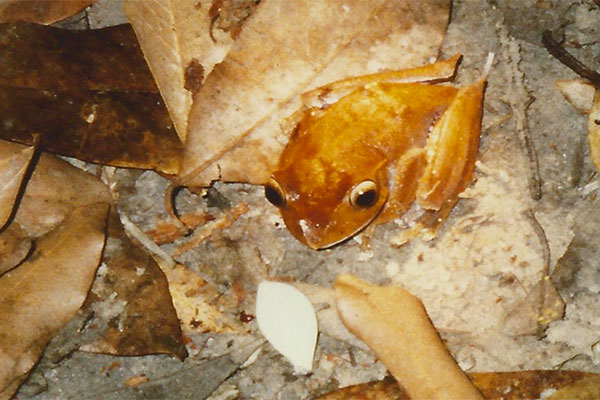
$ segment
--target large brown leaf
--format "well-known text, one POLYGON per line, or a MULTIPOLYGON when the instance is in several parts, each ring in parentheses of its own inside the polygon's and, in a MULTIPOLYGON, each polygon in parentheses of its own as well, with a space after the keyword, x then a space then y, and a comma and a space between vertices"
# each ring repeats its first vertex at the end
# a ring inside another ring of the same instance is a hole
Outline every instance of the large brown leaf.
POLYGON ((32 241, 27 236, 25 232, 16 224, 10 224, 5 230, 0 231, 0 276, 20 263, 28 254, 32 245, 32 241))
POLYGON ((73 317, 84 301, 91 285, 99 262, 104 244, 106 214, 109 206, 106 202, 97 204, 74 209, 58 228, 40 239, 37 243, 35 254, 17 268, 0 277, 0 399, 8 399, 23 381, 41 354, 46 344, 67 321, 73 317))
POLYGON ((77 13, 98 0, 0 0, 0 22, 12 22, 25 21, 45 24, 49 24, 64 19, 77 13))
POLYGON ((306 0, 294 0, 285 2, 263 1, 245 23, 239 36, 224 61, 214 68, 195 97, 189 116, 188 136, 180 176, 181 182, 190 186, 203 186, 216 179, 264 184, 277 160, 290 132, 285 126, 285 120, 301 107, 300 95, 304 92, 330 82, 352 76, 362 75, 388 69, 400 69, 424 64, 437 54, 448 23, 449 1, 435 0, 417 3, 404 0, 342 1, 315 2, 306 0))
POLYGON ((22 188, 23 182, 34 152, 34 147, 3 146, 0 142, 0 231, 3 229, 14 211, 17 197, 22 188))
MULTIPOLYGON (((112 199, 107 187, 97 178, 52 155, 42 154, 31 177, 28 182, 14 219, 31 237, 38 237, 57 227, 65 217, 76 207, 102 202, 110 202, 112 199)), ((18 144, 1 141, 0 147, 6 149, 12 149, 17 152, 26 147, 18 144)))
MULTIPOLYGON (((154 260, 142 250, 131 242, 124 232, 116 212, 113 210, 109 216, 107 245, 103 255, 103 269, 100 279, 96 281, 92 290, 95 300, 88 302, 87 306, 94 308, 94 303, 107 302, 105 307, 113 300, 121 304, 122 312, 105 322, 109 327, 101 339, 80 348, 85 351, 131 356, 148 354, 165 353, 174 355, 181 359, 187 356, 178 317, 172 302, 166 277, 154 260)), ((88 327, 102 326, 102 322, 92 321, 88 327)), ((103 316, 95 317, 102 320, 103 316)))
POLYGON ((92 162, 118 166, 152 169, 171 174, 177 173, 179 165, 180 143, 130 26, 126 25, 91 31, 70 31, 30 24, 1 24, 0 32, 0 103, 4 105, 0 111, 0 121, 4 128, 0 133, 0 138, 31 144, 35 133, 39 134, 42 149, 92 162))

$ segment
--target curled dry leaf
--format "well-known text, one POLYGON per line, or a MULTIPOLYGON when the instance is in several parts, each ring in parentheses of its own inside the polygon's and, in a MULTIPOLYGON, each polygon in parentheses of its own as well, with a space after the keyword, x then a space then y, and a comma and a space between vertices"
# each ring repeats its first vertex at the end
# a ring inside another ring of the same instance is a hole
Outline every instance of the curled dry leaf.
POLYGON ((26 0, 2 0, 0 3, 0 22, 15 22, 24 21, 42 24, 50 24, 69 17, 84 9, 98 0, 26 0))
POLYGON ((351 275, 342 275, 337 278, 335 285, 337 308, 346 327, 371 348, 392 374, 406 390, 413 400, 426 399, 484 399, 459 367, 446 348, 432 324, 421 301, 402 288, 390 286, 386 287, 371 285, 351 275))
POLYGON ((184 359, 187 355, 177 314, 173 306, 166 277, 152 257, 138 247, 126 236, 114 208, 109 217, 107 242, 103 257, 102 272, 92 288, 95 297, 94 301, 88 301, 87 306, 94 308, 99 307, 114 307, 116 312, 96 313, 95 319, 109 319, 103 323, 93 320, 89 327, 108 325, 108 330, 97 341, 85 345, 80 350, 126 356, 165 353, 184 359))
POLYGON ((35 253, 21 265, 0 278, 0 399, 9 399, 36 363, 46 344, 63 325, 73 317, 84 301, 94 278, 104 245, 106 216, 108 209, 108 203, 99 203, 73 209, 60 226, 37 241, 35 253))
POLYGON ((4 105, 0 111, 0 121, 4 127, 0 134, 3 139, 29 144, 33 141, 33 132, 39 134, 41 149, 93 162, 116 166, 152 169, 171 174, 178 172, 181 145, 130 26, 125 25, 90 31, 71 31, 29 24, 1 24, 0 29, 0 53, 4 54, 0 61, 0 103, 4 105))
POLYGON ((415 3, 404 0, 380 0, 365 2, 361 0, 317 2, 305 0, 294 0, 285 2, 263 1, 248 19, 224 61, 214 68, 195 97, 189 116, 187 141, 179 181, 190 186, 203 186, 216 179, 264 184, 291 132, 284 122, 302 106, 301 93, 343 78, 377 72, 387 69, 401 69, 424 64, 437 55, 448 22, 449 2, 442 0, 415 3))
POLYGON ((221 62, 233 44, 231 30, 238 31, 235 27, 240 25, 245 17, 229 18, 226 24, 218 23, 223 19, 220 11, 231 3, 240 3, 252 7, 254 1, 240 1, 234 2, 227 0, 197 2, 187 1, 149 0, 145 1, 127 0, 124 4, 127 17, 135 30, 142 49, 169 110, 177 131, 183 143, 186 139, 188 114, 191 107, 193 96, 202 85, 205 79, 217 63, 221 62))
POLYGON ((0 232, 8 221, 15 209, 17 197, 22 188, 25 176, 31 162, 34 151, 34 147, 23 147, 15 146, 0 140, 0 186, 2 189, 0 192, 0 232))

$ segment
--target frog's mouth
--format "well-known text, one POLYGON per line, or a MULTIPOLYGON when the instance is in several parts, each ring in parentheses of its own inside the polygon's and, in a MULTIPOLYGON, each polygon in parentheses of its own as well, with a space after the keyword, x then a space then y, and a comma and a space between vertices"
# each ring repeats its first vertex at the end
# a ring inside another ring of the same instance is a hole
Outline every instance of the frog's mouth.
POLYGON ((349 220, 340 220, 344 223, 330 223, 324 226, 312 223, 306 219, 297 219, 292 221, 284 220, 288 229, 298 240, 314 250, 322 250, 330 248, 339 244, 353 237, 367 227, 376 218, 383 207, 379 207, 379 211, 371 213, 369 218, 365 219, 359 226, 353 226, 356 221, 355 219, 349 220))

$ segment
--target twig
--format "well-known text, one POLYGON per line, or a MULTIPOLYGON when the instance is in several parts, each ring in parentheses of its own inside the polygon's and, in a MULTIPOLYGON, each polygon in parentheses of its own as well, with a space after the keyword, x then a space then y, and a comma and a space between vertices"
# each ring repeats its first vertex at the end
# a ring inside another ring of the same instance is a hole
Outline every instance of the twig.
MULTIPOLYGON (((582 77, 589 81, 596 86, 600 86, 600 74, 597 72, 587 67, 568 52, 553 38, 551 31, 547 30, 542 34, 542 43, 549 53, 566 66, 582 77)), ((599 4, 600 4, 600 0, 594 0, 599 4)))

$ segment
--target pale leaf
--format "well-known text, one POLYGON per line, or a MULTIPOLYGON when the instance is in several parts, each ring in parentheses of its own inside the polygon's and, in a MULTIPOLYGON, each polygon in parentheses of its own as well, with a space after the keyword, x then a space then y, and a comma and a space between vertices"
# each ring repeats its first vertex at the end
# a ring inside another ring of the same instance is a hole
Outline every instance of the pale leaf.
POLYGON ((297 374, 305 374, 311 371, 318 331, 315 313, 309 300, 298 290, 292 286, 284 283, 269 281, 262 281, 258 287, 256 305, 256 316, 259 328, 268 341, 272 344, 274 348, 282 354, 292 363, 297 374))

